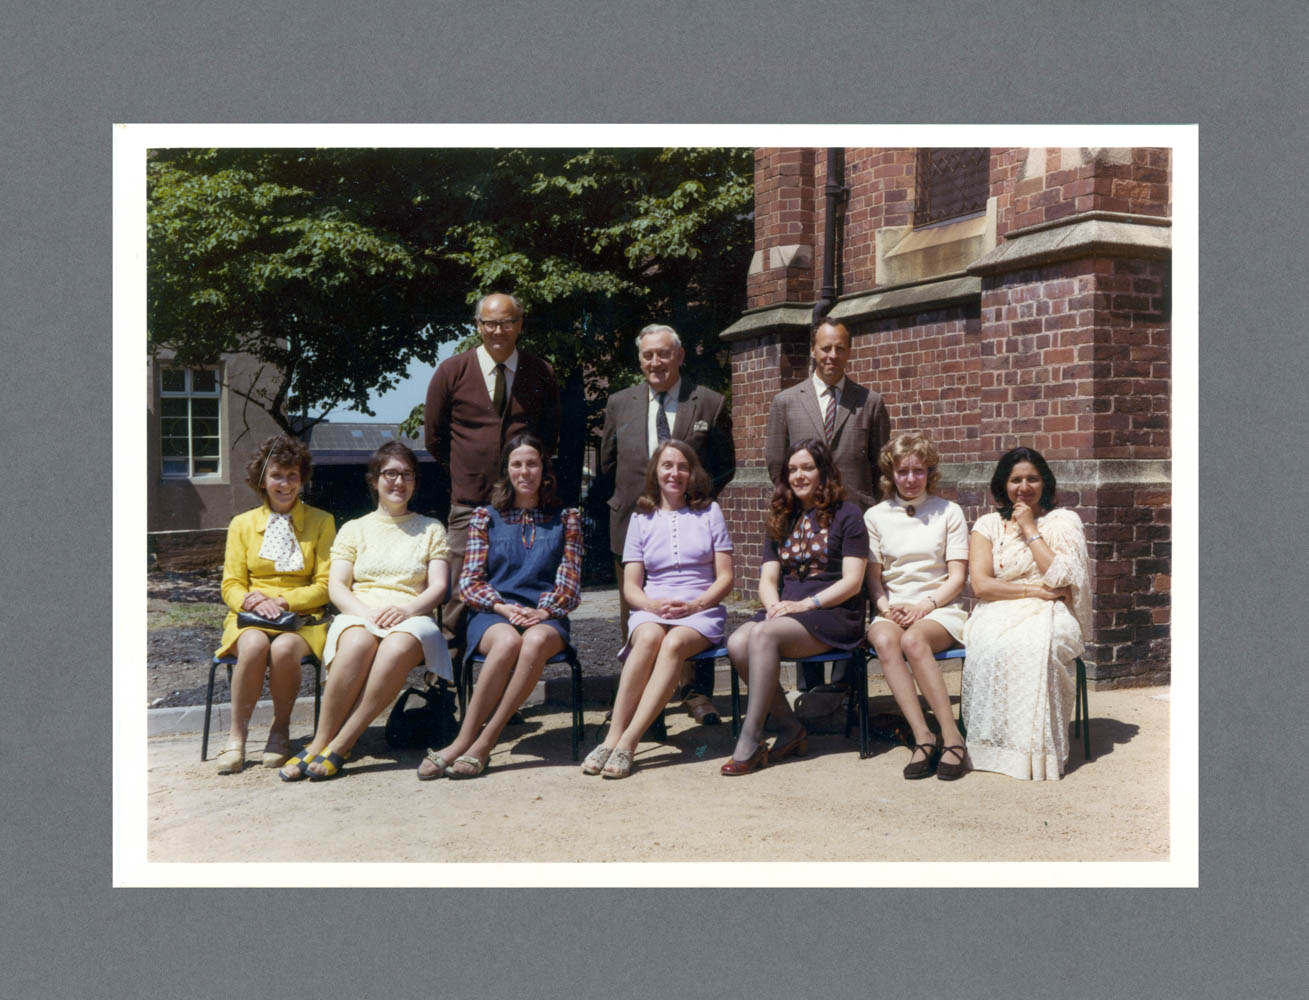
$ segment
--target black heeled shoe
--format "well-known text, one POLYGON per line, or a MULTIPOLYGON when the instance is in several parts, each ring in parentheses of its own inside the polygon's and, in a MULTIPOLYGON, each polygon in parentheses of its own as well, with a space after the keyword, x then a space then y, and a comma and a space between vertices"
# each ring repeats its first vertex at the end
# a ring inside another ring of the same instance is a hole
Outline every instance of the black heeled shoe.
POLYGON ((926 756, 918 761, 912 761, 903 768, 903 777, 908 780, 914 780, 926 778, 936 773, 942 749, 939 741, 931 743, 920 743, 915 746, 914 753, 920 750, 925 752, 926 756))

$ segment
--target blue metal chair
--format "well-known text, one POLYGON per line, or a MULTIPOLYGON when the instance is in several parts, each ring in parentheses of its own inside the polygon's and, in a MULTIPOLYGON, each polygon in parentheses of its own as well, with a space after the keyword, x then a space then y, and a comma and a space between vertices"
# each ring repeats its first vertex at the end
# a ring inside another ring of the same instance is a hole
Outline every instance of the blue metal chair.
MULTIPOLYGON (((216 671, 220 664, 226 666, 230 693, 232 670, 238 659, 234 656, 215 657, 212 661, 209 673, 202 739, 201 761, 207 760, 207 748, 210 729, 216 671)), ((317 656, 310 654, 303 657, 301 661, 302 668, 311 667, 315 670, 314 705, 314 725, 317 726, 321 702, 321 682, 322 668, 317 656)))
MULTIPOLYGON (((1082 737, 1085 760, 1091 761, 1089 723, 1089 713, 1085 664, 1079 656, 1075 661, 1076 672, 1075 707, 1073 735, 1082 737)), ((940 652, 934 655, 937 661, 944 661, 956 659, 962 660, 966 659, 966 649, 959 647, 940 652)), ((867 661, 877 659, 876 650, 866 647, 865 654, 864 686, 866 692, 867 674, 867 661)), ((961 700, 959 725, 962 732, 967 733, 963 717, 963 707, 961 700)), ((864 716, 866 725, 866 710, 864 716)))
MULTIPOLYGON (((573 761, 579 760, 579 747, 583 737, 583 717, 582 713, 583 695, 581 666, 576 652, 571 644, 565 644, 564 649, 547 660, 547 664, 567 663, 571 670, 571 710, 572 714, 571 737, 571 752, 573 761)), ((465 718, 468 700, 472 686, 473 666, 485 662, 484 654, 475 651, 465 659, 464 663, 456 674, 456 690, 459 702, 461 721, 465 718)))

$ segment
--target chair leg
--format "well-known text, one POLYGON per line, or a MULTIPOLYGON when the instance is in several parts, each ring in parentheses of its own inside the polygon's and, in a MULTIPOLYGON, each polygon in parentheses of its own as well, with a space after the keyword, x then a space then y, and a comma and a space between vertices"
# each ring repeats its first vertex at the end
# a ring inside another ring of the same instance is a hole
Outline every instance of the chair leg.
POLYGON ((214 688, 215 676, 219 661, 211 662, 208 681, 203 728, 201 758, 203 763, 207 758, 207 748, 209 737, 214 688))
POLYGON ((1089 709, 1087 693, 1087 681, 1084 661, 1080 657, 1075 659, 1076 671, 1075 706, 1075 714, 1074 735, 1081 734, 1083 743, 1084 757, 1087 761, 1091 761, 1089 723, 1089 709))
POLYGON ((662 708, 651 724, 648 731, 657 742, 667 742, 667 728, 664 711, 662 708))
POLYGON ((733 740, 739 737, 740 727, 740 686, 738 674, 733 666, 730 672, 731 687, 732 731, 733 740))
POLYGON ((867 759, 870 753, 870 731, 868 711, 868 687, 867 664, 866 658, 861 650, 856 650, 851 662, 852 667, 856 673, 859 702, 857 707, 860 729, 860 759, 867 759))
POLYGON ((469 659, 455 665, 455 687, 459 710, 459 719, 462 724, 466 716, 468 702, 470 693, 473 664, 469 659))
POLYGON ((322 683, 322 664, 316 657, 312 661, 315 671, 314 708, 314 731, 317 731, 321 705, 322 683))
POLYGON ((572 693, 571 755, 574 761, 579 760, 579 746, 583 736, 583 724, 582 702, 583 688, 581 667, 575 651, 569 646, 567 659, 571 669, 572 693))

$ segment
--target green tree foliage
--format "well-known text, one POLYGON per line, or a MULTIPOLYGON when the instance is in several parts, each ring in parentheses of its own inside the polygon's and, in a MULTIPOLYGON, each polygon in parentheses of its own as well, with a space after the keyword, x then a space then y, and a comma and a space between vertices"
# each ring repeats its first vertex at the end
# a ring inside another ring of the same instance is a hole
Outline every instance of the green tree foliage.
POLYGON ((580 464, 580 441, 597 423, 607 394, 640 378, 632 339, 646 322, 667 322, 679 330, 687 350, 687 376, 720 389, 728 388, 728 361, 716 335, 740 315, 752 242, 752 157, 749 149, 508 149, 412 150, 156 150, 148 159, 148 257, 149 343, 176 351, 181 364, 211 363, 223 352, 246 351, 266 363, 274 387, 255 400, 289 430, 297 415, 342 405, 365 410, 368 393, 392 387, 414 357, 431 364, 442 344, 471 337, 471 306, 479 295, 494 290, 517 294, 529 310, 522 345, 548 358, 561 376, 574 441, 560 450, 562 463, 580 464))

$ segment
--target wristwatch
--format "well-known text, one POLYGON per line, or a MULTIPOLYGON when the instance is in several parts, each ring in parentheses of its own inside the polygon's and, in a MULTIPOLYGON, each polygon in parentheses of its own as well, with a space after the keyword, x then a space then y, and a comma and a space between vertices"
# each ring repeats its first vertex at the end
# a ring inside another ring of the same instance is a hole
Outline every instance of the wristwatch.
POLYGON ((1024 537, 1025 544, 1029 546, 1035 542, 1043 540, 1041 535, 1037 534, 1037 535, 1030 537, 1024 537))
POLYGON ((815 609, 821 609, 822 607, 821 603, 816 596, 811 596, 810 600, 812 604, 815 609))

